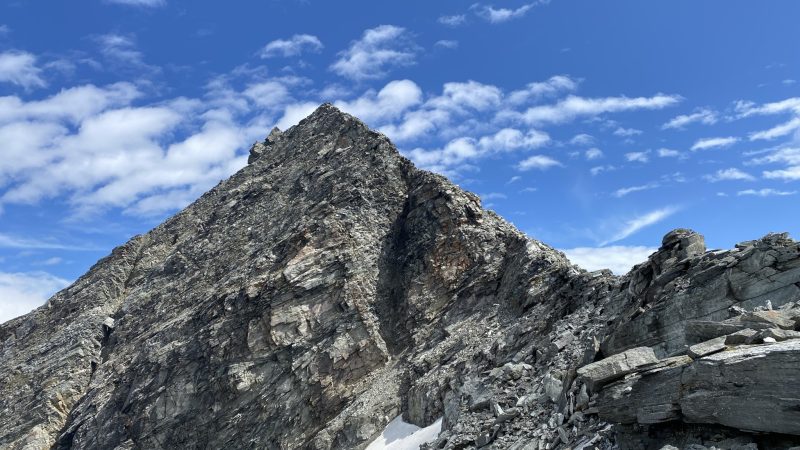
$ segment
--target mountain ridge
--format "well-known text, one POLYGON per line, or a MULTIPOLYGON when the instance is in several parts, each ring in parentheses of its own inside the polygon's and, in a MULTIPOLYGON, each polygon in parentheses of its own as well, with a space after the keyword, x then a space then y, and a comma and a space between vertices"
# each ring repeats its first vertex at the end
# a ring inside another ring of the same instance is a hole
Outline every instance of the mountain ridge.
POLYGON ((440 176, 415 168, 386 137, 326 103, 299 124, 253 145, 247 166, 148 233, 134 237, 33 313, 0 325, 0 423, 6 431, 0 437, 2 448, 363 448, 399 413, 412 423, 425 426, 445 416, 438 448, 533 445, 537 448, 580 442, 581 431, 598 435, 596 443, 633 442, 638 435, 620 438, 594 413, 579 421, 576 399, 584 392, 575 369, 640 345, 652 347, 659 359, 683 350, 686 340, 674 337, 686 320, 702 316, 721 321, 731 305, 757 306, 768 293, 781 292, 775 307, 800 299, 797 243, 784 236, 769 236, 735 253, 708 256, 702 237, 687 229, 668 234, 657 253, 622 278, 605 271, 587 272, 571 264, 564 254, 524 235, 499 216, 481 208, 480 199, 440 176), (742 274, 736 299, 717 295, 717 282, 731 277, 740 261, 750 273, 770 272, 752 283, 742 274), (712 310, 693 310, 681 288, 696 284, 712 310), (680 320, 669 324, 658 316, 666 304, 678 309, 680 320), (578 432, 564 431, 567 418, 578 432), (783 256, 748 258, 772 252, 783 256))

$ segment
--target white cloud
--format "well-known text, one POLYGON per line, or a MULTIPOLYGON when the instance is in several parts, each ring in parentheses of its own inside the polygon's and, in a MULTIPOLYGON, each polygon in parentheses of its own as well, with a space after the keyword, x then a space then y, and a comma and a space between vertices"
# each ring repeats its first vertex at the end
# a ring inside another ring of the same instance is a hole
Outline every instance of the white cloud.
POLYGON ((652 211, 643 215, 636 216, 622 221, 617 227, 617 231, 612 234, 612 236, 599 244, 603 247, 607 245, 624 239, 634 234, 644 228, 657 223, 676 213, 679 209, 674 206, 670 206, 652 211))
POLYGON ((479 147, 485 152, 510 151, 520 149, 536 149, 548 143, 550 139, 546 133, 534 130, 524 133, 516 129, 504 128, 492 135, 481 137, 478 141, 479 147))
MULTIPOLYGON (((457 167, 469 161, 474 161, 496 153, 520 150, 524 149, 528 150, 540 147, 549 142, 549 136, 545 133, 534 130, 524 133, 520 130, 505 128, 491 135, 487 135, 479 138, 462 137, 451 140, 441 149, 426 150, 421 148, 416 148, 408 152, 408 156, 416 163, 424 168, 445 174, 452 175, 457 167)), ((543 165, 547 162, 538 161, 543 165)))
POLYGON ((800 117, 796 117, 784 123, 763 131, 751 133, 748 138, 752 141, 757 140, 770 140, 788 135, 800 129, 800 117))
POLYGON ((714 138, 706 138, 697 140, 691 148, 692 151, 704 150, 714 148, 722 148, 730 146, 734 144, 739 141, 739 137, 718 137, 714 138))
POLYGON ((537 169, 544 170, 548 169, 552 167, 562 166, 564 165, 552 158, 544 155, 533 155, 521 161, 516 165, 517 169, 523 171, 527 171, 533 169, 537 169))
POLYGON ((105 0, 107 3, 139 7, 160 7, 166 5, 166 0, 105 0))
POLYGON ((523 17, 534 7, 541 3, 538 1, 526 4, 514 9, 504 8, 495 8, 491 5, 481 5, 475 4, 472 8, 478 16, 493 24, 496 24, 523 17))
POLYGON ((0 53, 0 81, 17 85, 27 89, 45 87, 47 84, 41 76, 41 70, 36 65, 36 57, 30 53, 18 51, 8 51, 0 53))
POLYGON ((536 101, 545 98, 576 90, 579 82, 566 75, 556 75, 542 82, 533 82, 528 84, 524 89, 516 90, 510 93, 508 97, 509 104, 517 105, 532 101, 536 101))
POLYGON ((570 139, 569 143, 573 145, 577 145, 586 146, 594 144, 595 140, 594 137, 588 134, 579 134, 570 139))
POLYGON ((737 192, 737 196, 757 196, 761 197, 778 196, 786 196, 793 195, 797 193, 797 191, 782 191, 769 188, 764 188, 759 190, 750 189, 737 192))
POLYGON ((738 113, 740 118, 747 117, 754 115, 772 115, 793 112, 800 115, 800 97, 793 97, 776 102, 768 103, 759 106, 751 102, 743 101, 736 101, 735 108, 738 113))
POLYGON ((622 137, 630 137, 642 134, 642 131, 637 129, 629 128, 623 128, 621 127, 616 129, 613 133, 614 135, 622 137))
POLYGON ((358 81, 380 78, 386 75, 391 68, 405 66, 414 64, 417 48, 411 41, 407 32, 404 28, 390 25, 382 25, 375 28, 365 30, 361 38, 353 42, 347 50, 340 52, 339 59, 331 65, 331 70, 341 76, 358 81))
POLYGON ((68 281, 45 272, 10 273, 6 272, 0 272, 0 323, 25 314, 44 303, 52 294, 68 285, 68 281))
POLYGON ((682 154, 679 151, 665 148, 661 148, 657 150, 657 152, 658 156, 663 158, 666 157, 678 157, 682 154))
POLYGON ((259 54, 261 58, 269 58, 278 56, 285 57, 297 56, 305 52, 318 52, 323 48, 323 44, 316 36, 308 34, 296 34, 288 39, 281 39, 273 40, 263 47, 259 54))
POLYGON ((590 168, 590 172, 592 176, 596 176, 604 172, 606 172, 616 170, 616 167, 611 165, 604 165, 602 166, 597 166, 590 168))
POLYGON ((454 27, 462 25, 466 22, 466 15, 462 14, 458 14, 456 15, 442 16, 438 18, 438 22, 445 25, 449 26, 454 27))
POLYGON ((755 177, 739 169, 735 168, 730 168, 726 169, 721 169, 716 172, 717 173, 706 175, 703 178, 711 182, 728 181, 732 180, 747 181, 754 181, 755 177))
POLYGON ((422 90, 412 80, 396 80, 388 83, 377 93, 371 90, 354 100, 350 101, 335 101, 337 107, 367 122, 376 121, 381 121, 398 117, 406 110, 421 103, 423 96, 422 90))
POLYGON ((304 102, 300 103, 295 103, 287 106, 282 117, 278 121, 276 125, 280 130, 285 130, 299 123, 302 119, 306 117, 319 107, 319 104, 315 102, 304 102))
POLYGON ((454 49, 458 48, 459 42, 455 40, 439 40, 434 44, 436 47, 448 49, 454 49))
POLYGON ((609 269, 614 273, 618 275, 625 275, 633 266, 645 261, 658 248, 642 246, 610 246, 608 247, 582 247, 560 250, 564 252, 570 261, 587 270, 592 271, 604 269, 609 269))
POLYGON ((2 36, 10 33, 11 31, 10 27, 4 24, 0 25, 0 36, 2 36))
POLYGON ((496 192, 489 192, 491 193, 479 194, 479 196, 482 200, 483 201, 487 201, 501 199, 507 199, 507 195, 502 193, 496 192))
POLYGON ((522 179, 522 177, 520 176, 515 176, 517 175, 513 176, 506 182, 507 185, 510 184, 514 183, 522 179))
POLYGON ((464 82, 449 82, 444 84, 443 89, 443 94, 429 100, 426 106, 436 108, 455 111, 462 111, 467 108, 479 111, 484 111, 498 106, 502 99, 502 91, 495 86, 481 83, 471 80, 464 82))
POLYGON ((649 160, 649 156, 650 150, 646 150, 648 151, 632 152, 626 153, 625 156, 626 160, 630 162, 634 162, 647 163, 649 160))
POLYGON ((587 98, 571 95, 555 104, 551 105, 533 106, 522 114, 522 119, 531 124, 540 124, 549 123, 556 124, 568 122, 582 116, 596 116, 600 114, 645 109, 662 109, 677 104, 682 98, 678 96, 660 94, 652 97, 639 97, 635 98, 623 97, 587 98))
POLYGON ((792 166, 782 170, 764 171, 763 174, 764 177, 770 179, 796 180, 800 180, 800 165, 796 166, 792 166))
POLYGON ((793 79, 785 79, 781 81, 781 83, 787 86, 789 86, 793 85, 797 83, 797 80, 793 79))
POLYGON ((661 129, 681 129, 692 123, 701 123, 707 125, 715 124, 718 120, 718 116, 716 112, 710 109, 702 108, 691 114, 685 115, 680 115, 675 117, 663 125, 661 129))
POLYGON ((91 250, 96 250, 92 247, 85 247, 65 244, 49 240, 43 240, 20 237, 2 233, 0 233, 0 248, 24 249, 29 250, 33 249, 40 250, 44 249, 51 250, 74 250, 78 251, 91 250))
POLYGON ((623 197, 631 193, 637 192, 654 189, 659 187, 659 184, 655 183, 650 183, 645 185, 633 186, 619 189, 614 192, 612 196, 619 198, 623 197))
POLYGON ((756 158, 751 161, 752 164, 784 163, 790 165, 800 165, 800 147, 785 147, 787 148, 782 148, 772 151, 766 156, 756 158))
POLYGON ((604 155, 602 151, 600 149, 596 148, 591 148, 587 150, 586 149, 585 156, 587 160, 595 160, 603 157, 604 155))

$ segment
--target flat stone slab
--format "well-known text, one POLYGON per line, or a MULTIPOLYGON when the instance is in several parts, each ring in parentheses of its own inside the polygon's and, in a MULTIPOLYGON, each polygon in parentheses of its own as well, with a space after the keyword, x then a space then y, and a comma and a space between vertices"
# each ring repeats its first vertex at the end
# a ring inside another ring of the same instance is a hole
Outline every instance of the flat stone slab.
POLYGON ((649 347, 638 347, 616 354, 597 362, 589 364, 578 369, 577 372, 578 376, 584 379, 591 389, 595 389, 609 382, 631 373, 644 366, 657 363, 658 359, 653 350, 649 347))
POLYGON ((696 359, 722 351, 726 348, 726 336, 721 336, 689 347, 688 352, 689 356, 696 359))

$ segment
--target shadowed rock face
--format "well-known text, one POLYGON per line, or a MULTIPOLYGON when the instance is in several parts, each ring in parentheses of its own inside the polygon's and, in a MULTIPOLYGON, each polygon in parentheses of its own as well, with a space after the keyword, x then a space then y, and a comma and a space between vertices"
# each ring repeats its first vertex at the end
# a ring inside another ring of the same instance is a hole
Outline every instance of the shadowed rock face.
MULTIPOLYGON (((501 218, 482 209, 478 198, 439 176, 414 168, 385 137, 329 105, 324 105, 298 125, 252 146, 249 165, 157 228, 116 249, 80 279, 32 313, 0 325, 0 448, 21 449, 245 448, 306 449, 363 448, 398 413, 417 425, 427 425, 444 415, 444 429, 436 448, 545 448, 613 445, 614 428, 596 416, 595 398, 577 380, 577 368, 634 347, 651 347, 659 358, 686 349, 683 321, 728 319, 729 306, 758 304, 768 297, 777 305, 791 301, 799 291, 797 243, 784 236, 771 236, 728 252, 705 252, 702 237, 686 229, 667 234, 661 250, 621 280, 607 271, 588 273, 572 266, 560 252, 524 236, 501 218)), ((701 410, 708 423, 739 427, 738 422, 701 410)))

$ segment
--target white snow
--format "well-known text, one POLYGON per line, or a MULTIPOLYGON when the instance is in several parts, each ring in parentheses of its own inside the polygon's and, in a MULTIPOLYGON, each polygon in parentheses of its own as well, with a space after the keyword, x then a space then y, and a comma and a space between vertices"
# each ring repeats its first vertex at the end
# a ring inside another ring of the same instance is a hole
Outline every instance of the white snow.
POLYGON ((417 450, 424 443, 431 442, 436 439, 441 430, 442 422, 441 418, 429 426, 424 428, 404 422, 401 415, 397 417, 389 423, 380 436, 369 445, 365 450, 417 450))

